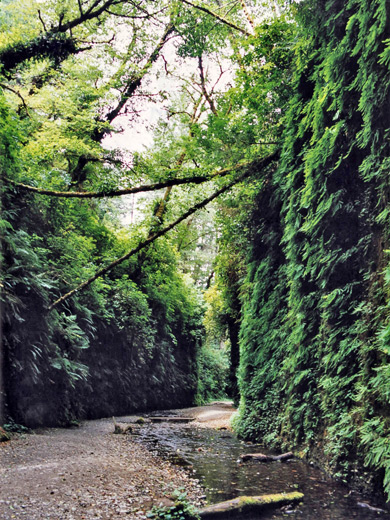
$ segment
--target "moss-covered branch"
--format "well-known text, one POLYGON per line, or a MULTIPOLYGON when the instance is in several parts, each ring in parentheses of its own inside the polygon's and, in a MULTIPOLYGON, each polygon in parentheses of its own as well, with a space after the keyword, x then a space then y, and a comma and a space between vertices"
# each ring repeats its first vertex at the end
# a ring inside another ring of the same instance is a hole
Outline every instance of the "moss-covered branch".
MULTIPOLYGON (((30 40, 7 46, 0 51, 0 62, 3 67, 3 72, 7 72, 13 69, 18 65, 31 58, 44 57, 48 57, 58 63, 66 59, 69 55, 77 53, 79 51, 76 40, 71 33, 72 29, 98 17, 112 7, 123 2, 123 0, 108 0, 104 1, 98 0, 78 16, 64 24, 60 17, 57 25, 30 40)), ((39 18, 41 18, 40 12, 38 12, 39 18)))
POLYGON ((278 151, 262 159, 252 162, 245 170, 242 174, 224 186, 202 201, 193 206, 186 212, 172 223, 159 230, 141 242, 134 248, 124 255, 98 271, 91 277, 58 299, 48 307, 51 310, 67 300, 75 294, 83 290, 91 284, 97 279, 103 276, 117 266, 142 250, 157 239, 165 235, 183 221, 207 205, 221 195, 229 191, 232 187, 241 182, 261 168, 265 168, 275 161, 279 155, 278 151))
POLYGON ((250 167, 254 163, 242 163, 234 166, 220 170, 209 175, 187 177, 171 179, 157 183, 141 185, 129 188, 125 188, 117 190, 97 191, 89 192, 85 191, 59 191, 36 187, 15 181, 6 177, 3 178, 4 181, 26 191, 48 196, 64 198, 96 198, 115 197, 144 192, 155 191, 169 187, 190 184, 199 184, 210 181, 217 177, 223 177, 235 171, 250 167))

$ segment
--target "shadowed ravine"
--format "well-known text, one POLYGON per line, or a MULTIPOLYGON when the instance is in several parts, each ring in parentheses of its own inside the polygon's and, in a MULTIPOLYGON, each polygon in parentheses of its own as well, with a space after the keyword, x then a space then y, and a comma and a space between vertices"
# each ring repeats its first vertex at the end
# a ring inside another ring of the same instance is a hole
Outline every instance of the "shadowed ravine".
MULTIPOLYGON (((146 520, 148 511, 155 505, 171 505, 175 489, 184 489, 190 502, 201 508, 203 493, 211 504, 247 494, 254 496, 284 492, 304 492, 304 502, 296 507, 271 512, 256 518, 276 519, 289 517, 309 520, 325 520, 390 518, 389 513, 379 513, 357 504, 364 503, 373 507, 380 507, 373 499, 360 496, 325 476, 322 472, 296 459, 281 463, 237 462, 242 454, 265 450, 255 445, 241 442, 226 427, 233 408, 225 403, 215 403, 209 406, 164 412, 169 416, 189 416, 193 421, 188 423, 162 422, 153 423, 134 415, 114 418, 124 431, 128 427, 127 435, 114 435, 114 425, 111 418, 83 422, 76 428, 47 428, 12 437, 11 441, 0 443, 0 520, 26 519, 31 520, 53 519, 60 520, 108 520, 117 519, 146 520), (170 464, 164 458, 183 465, 185 469, 170 464)), ((162 411, 148 416, 161 415, 162 411)))
MULTIPOLYGON (((254 461, 243 463, 239 459, 243 453, 258 452, 269 453, 263 447, 241 441, 231 431, 214 429, 204 426, 206 422, 201 423, 196 421, 186 424, 180 424, 172 422, 146 424, 140 431, 139 442, 147 445, 151 450, 168 457, 171 461, 187 466, 188 470, 203 483, 208 503, 214 503, 245 495, 251 496, 284 492, 299 491, 305 495, 303 503, 295 507, 288 507, 250 518, 276 519, 290 517, 308 520, 325 520, 390 518, 390 514, 369 509, 368 505, 372 507, 380 507, 373 501, 356 493, 344 485, 328 477, 320 470, 298 459, 294 459, 284 462, 260 463, 254 461)), ((215 419, 216 415, 212 416, 212 407, 208 415, 215 419)), ((176 412, 166 412, 166 416, 171 416, 176 412)))

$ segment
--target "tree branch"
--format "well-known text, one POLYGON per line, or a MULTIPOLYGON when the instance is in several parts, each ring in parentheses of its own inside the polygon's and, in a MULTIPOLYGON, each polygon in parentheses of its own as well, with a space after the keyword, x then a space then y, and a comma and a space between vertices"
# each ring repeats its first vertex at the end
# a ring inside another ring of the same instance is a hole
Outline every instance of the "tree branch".
POLYGON ((81 0, 78 0, 78 4, 80 15, 83 16, 84 14, 82 7, 82 5, 81 0))
MULTIPOLYGON (((132 194, 142 192, 154 191, 172 186, 194 183, 195 184, 200 184, 208 181, 212 179, 214 175, 210 175, 206 176, 197 176, 177 179, 173 179, 149 185, 141 185, 136 187, 98 192, 80 192, 58 191, 40 188, 35 187, 14 181, 4 177, 4 181, 14 185, 23 190, 33 192, 42 195, 65 198, 97 198, 114 197, 132 194)), ((229 172, 234 170, 229 168, 229 172)))
MULTIPOLYGON (((112 6, 125 2, 127 0, 96 0, 87 11, 82 13, 77 17, 63 24, 63 16, 60 16, 58 25, 25 42, 20 42, 5 48, 0 52, 0 61, 3 65, 3 71, 8 72, 21 63, 32 57, 48 57, 58 62, 65 59, 71 54, 76 54, 79 50, 72 35, 72 29, 87 21, 97 18, 112 6), (70 36, 64 33, 70 32, 70 36)), ((41 22, 43 22, 40 12, 38 12, 41 22)))
POLYGON ((167 7, 164 7, 161 9, 152 13, 150 13, 145 9, 141 8, 141 6, 137 6, 140 10, 144 12, 144 14, 139 16, 135 15, 128 15, 124 14, 116 13, 112 11, 108 10, 106 12, 114 16, 126 19, 149 19, 153 18, 153 19, 159 14, 167 10, 167 7))
POLYGON ((201 11, 206 13, 213 17, 222 23, 223 23, 238 31, 247 36, 251 36, 251 33, 229 21, 226 19, 220 16, 216 13, 205 7, 197 5, 188 0, 180 0, 181 2, 201 11))
MULTIPOLYGON (((140 71, 125 82, 123 91, 116 107, 109 111, 105 117, 97 120, 97 123, 107 123, 111 124, 118 115, 129 99, 140 86, 144 77, 158 58, 162 49, 166 42, 170 34, 174 31, 174 27, 171 21, 166 26, 164 32, 156 46, 149 56, 146 62, 140 71)), ((77 164, 71 173, 72 177, 72 184, 81 184, 85 179, 85 175, 84 168, 88 162, 88 158, 81 156, 78 161, 77 164)), ((91 137, 93 141, 100 142, 107 133, 112 130, 108 127, 104 127, 101 129, 95 129, 91 137)), ((135 32, 130 46, 134 44, 136 36, 135 32)), ((114 75, 114 79, 118 79, 118 73, 114 75)), ((120 70, 124 67, 124 63, 120 70)), ((109 83, 106 87, 110 87, 109 83)))
POLYGON ((47 30, 46 26, 43 20, 41 14, 41 12, 38 8, 38 16, 41 23, 43 27, 44 31, 48 31, 47 30))
POLYGON ((20 98, 28 116, 30 117, 30 116, 27 105, 24 99, 20 93, 12 88, 2 83, 0 83, 0 87, 6 89, 10 91, 16 95, 20 98))
POLYGON ((262 159, 252 162, 247 168, 244 173, 202 201, 196 204, 172 223, 162 228, 146 239, 142 241, 134 248, 124 255, 98 271, 91 277, 58 299, 49 306, 48 310, 50 311, 67 300, 75 294, 83 290, 91 284, 97 279, 105 275, 114 268, 139 252, 157 239, 163 236, 193 214, 207 205, 222 194, 228 191, 234 186, 245 179, 250 175, 258 170, 258 168, 263 168, 267 166, 277 159, 279 152, 278 151, 262 159))
POLYGON ((251 16, 247 7, 244 0, 240 0, 241 5, 248 22, 254 31, 255 25, 253 19, 251 16))
POLYGON ((71 30, 75 27, 85 22, 98 17, 109 9, 111 6, 120 4, 125 2, 126 0, 117 1, 115 0, 107 0, 102 2, 98 0, 92 4, 92 5, 89 9, 78 17, 62 25, 62 24, 55 28, 53 32, 61 32, 63 33, 69 30, 71 30))
POLYGON ((213 114, 217 116, 218 114, 213 100, 207 92, 204 72, 202 55, 201 54, 198 58, 198 66, 200 73, 201 86, 203 94, 208 103, 213 114))
POLYGON ((214 179, 217 177, 223 177, 234 171, 238 171, 249 166, 254 163, 240 163, 231 167, 220 170, 208 175, 179 178, 172 179, 153 184, 142 185, 130 188, 126 188, 118 190, 111 190, 99 192, 80 192, 58 191, 41 188, 36 187, 15 181, 6 177, 3 177, 4 182, 11 184, 23 190, 43 195, 64 198, 99 198, 123 196, 136 193, 154 191, 175 186, 190 184, 200 184, 214 179))
MULTIPOLYGON (((157 45, 150 55, 147 61, 138 74, 129 81, 123 94, 122 95, 120 100, 115 108, 109 112, 105 118, 105 122, 111 123, 118 115, 128 100, 141 84, 142 80, 159 56, 161 51, 169 36, 174 30, 173 24, 169 22, 164 32, 157 45)), ((97 140, 101 141, 102 137, 110 130, 101 131, 97 137, 97 140)))

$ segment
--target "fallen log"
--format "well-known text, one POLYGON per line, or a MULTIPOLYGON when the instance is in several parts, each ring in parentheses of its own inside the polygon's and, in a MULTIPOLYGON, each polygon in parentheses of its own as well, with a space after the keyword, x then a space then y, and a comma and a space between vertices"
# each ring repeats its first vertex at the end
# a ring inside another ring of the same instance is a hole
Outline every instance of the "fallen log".
POLYGON ((245 496, 238 497, 234 499, 219 503, 206 507, 198 511, 199 515, 201 519, 210 520, 221 518, 226 518, 240 514, 245 514, 249 512, 257 512, 272 507, 279 507, 287 504, 299 502, 303 499, 304 495, 298 492, 291 492, 289 493, 284 493, 251 497, 245 496))
POLYGON ((151 422, 154 423, 166 422, 179 423, 188 423, 193 421, 194 419, 189 417, 171 416, 162 416, 160 417, 150 417, 151 422))
POLYGON ((357 502, 357 505, 361 507, 366 508, 371 511, 378 513, 385 513, 387 512, 383 509, 371 506, 371 505, 365 502, 357 502))
POLYGON ((255 460, 260 462, 264 462, 283 461, 288 460, 294 457, 293 453, 292 452, 288 452, 283 454, 275 456, 271 455, 267 455, 260 453, 255 453, 243 454, 240 459, 244 462, 250 460, 255 460))

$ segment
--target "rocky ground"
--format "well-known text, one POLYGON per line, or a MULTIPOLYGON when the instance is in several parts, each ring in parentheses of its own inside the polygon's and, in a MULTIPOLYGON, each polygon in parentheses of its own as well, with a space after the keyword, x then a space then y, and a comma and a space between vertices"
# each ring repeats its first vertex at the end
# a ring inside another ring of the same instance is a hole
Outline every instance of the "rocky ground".
MULTIPOLYGON (((170 464, 134 442, 132 435, 113 435, 114 427, 112 418, 83 422, 78 428, 37 430, 31 434, 14 436, 10 442, 0 443, 0 519, 5 520, 14 519, 39 520, 43 519, 80 520, 127 518, 125 519, 145 519, 147 511, 154 505, 171 505, 174 491, 180 489, 186 490, 188 499, 197 506, 202 503, 203 491, 197 480, 190 477, 186 471, 170 464)), ((194 419, 194 426, 221 427, 227 428, 233 411, 232 407, 224 403, 215 403, 208 406, 176 411, 194 419)), ((134 421, 135 417, 129 416, 116 420, 125 424, 134 421)))

